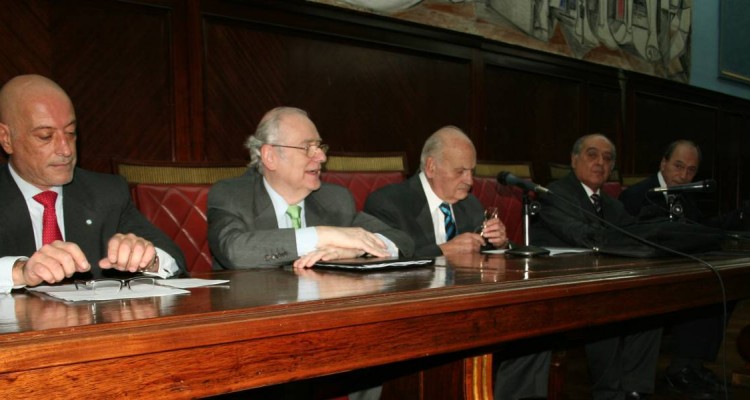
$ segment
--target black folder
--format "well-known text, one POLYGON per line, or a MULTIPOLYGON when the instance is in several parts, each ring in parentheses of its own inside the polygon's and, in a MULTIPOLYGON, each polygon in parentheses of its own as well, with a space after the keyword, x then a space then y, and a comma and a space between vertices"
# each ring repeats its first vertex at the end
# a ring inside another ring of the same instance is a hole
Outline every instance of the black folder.
POLYGON ((435 258, 354 258, 352 259, 345 259, 330 261, 320 261, 313 265, 316 268, 324 268, 348 270, 363 271, 367 271, 389 269, 398 269, 430 266, 434 264, 435 258))

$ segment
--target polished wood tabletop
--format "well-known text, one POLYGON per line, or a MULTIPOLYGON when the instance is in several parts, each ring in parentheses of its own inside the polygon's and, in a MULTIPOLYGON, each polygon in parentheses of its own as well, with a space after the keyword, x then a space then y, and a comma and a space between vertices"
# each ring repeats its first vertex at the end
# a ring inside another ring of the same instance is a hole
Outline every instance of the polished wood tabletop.
MULTIPOLYGON (((585 254, 525 259, 494 255, 472 255, 437 259, 434 266, 364 273, 313 269, 296 271, 288 267, 259 268, 217 272, 195 277, 231 280, 229 284, 191 289, 189 295, 101 302, 68 303, 22 290, 2 298, 0 321, 0 380, 0 396, 48 396, 72 398, 106 391, 108 397, 133 397, 192 398, 275 384, 436 355, 476 349, 521 338, 538 336, 609 322, 659 314, 721 301, 722 293, 717 276, 721 275, 727 299, 750 297, 750 257, 714 256, 706 258, 714 270, 694 260, 671 258, 644 260, 585 254)), ((466 398, 489 398, 486 364, 481 383, 468 381, 464 394, 466 398)))

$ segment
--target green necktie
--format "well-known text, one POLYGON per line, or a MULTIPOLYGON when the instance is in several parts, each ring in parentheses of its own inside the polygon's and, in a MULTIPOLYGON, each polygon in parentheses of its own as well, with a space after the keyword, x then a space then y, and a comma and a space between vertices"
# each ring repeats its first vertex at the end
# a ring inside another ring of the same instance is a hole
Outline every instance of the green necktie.
POLYGON ((301 228, 301 221, 300 217, 301 211, 301 207, 298 205, 290 205, 287 210, 286 213, 290 218, 292 223, 292 228, 297 229, 301 228))

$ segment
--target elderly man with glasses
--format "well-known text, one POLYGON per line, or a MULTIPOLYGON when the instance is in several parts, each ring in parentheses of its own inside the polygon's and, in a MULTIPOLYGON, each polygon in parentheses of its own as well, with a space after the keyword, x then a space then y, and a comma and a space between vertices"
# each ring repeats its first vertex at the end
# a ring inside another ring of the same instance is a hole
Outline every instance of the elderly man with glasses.
POLYGON ((321 143, 320 135, 305 111, 290 107, 280 107, 267 112, 261 120, 254 135, 245 141, 251 157, 250 168, 243 176, 218 182, 210 191, 208 201, 209 244, 213 255, 215 269, 229 269, 293 263, 295 268, 312 267, 316 262, 369 255, 381 257, 402 255, 411 256, 413 252, 413 242, 406 234, 390 227, 370 215, 356 212, 353 196, 344 187, 322 183, 320 179, 321 166, 325 162, 327 146, 321 143))

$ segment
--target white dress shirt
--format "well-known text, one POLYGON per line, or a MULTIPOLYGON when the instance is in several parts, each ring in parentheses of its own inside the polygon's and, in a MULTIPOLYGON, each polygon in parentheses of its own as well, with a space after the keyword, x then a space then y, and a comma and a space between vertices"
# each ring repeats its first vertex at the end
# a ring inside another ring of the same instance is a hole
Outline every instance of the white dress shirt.
MULTIPOLYGON (((427 204, 431 214, 436 242, 437 246, 446 242, 445 219, 445 215, 440 209, 440 205, 445 202, 437 196, 432 189, 428 181, 424 172, 420 172, 419 177, 425 194, 427 199, 427 204)), ((454 222, 458 227, 455 213, 451 204, 449 204, 454 222)))
MULTIPOLYGON (((304 199, 296 205, 301 207, 300 219, 301 224, 301 228, 295 230, 295 237, 297 248, 297 254, 301 256, 305 255, 313 251, 317 250, 318 238, 317 230, 313 227, 306 227, 305 208, 305 203, 304 199)), ((269 194, 277 220, 278 227, 281 229, 288 228, 292 228, 292 223, 291 218, 285 213, 289 206, 280 194, 273 189, 264 177, 263 182, 264 186, 269 194)), ((392 257, 398 257, 398 249, 392 241, 384 236, 376 233, 376 235, 384 241, 387 246, 387 250, 392 257)))
MULTIPOLYGON (((42 221, 44 206, 32 198, 43 191, 22 179, 13 168, 11 164, 8 164, 11 175, 21 191, 29 210, 37 249, 42 248, 42 221)), ((5 256, 0 258, 0 293, 8 293, 11 289, 23 286, 13 286, 12 273, 12 268, 16 261, 20 259, 27 259, 27 257, 21 256, 5 256)), ((159 258, 159 271, 146 274, 163 278, 169 277, 175 274, 179 269, 174 258, 165 251, 156 247, 156 251, 159 258)), ((55 205, 58 223, 63 239, 66 237, 65 230, 63 207, 63 191, 61 186, 57 186, 49 189, 58 193, 55 205)), ((96 262, 97 260, 89 260, 96 262)))

